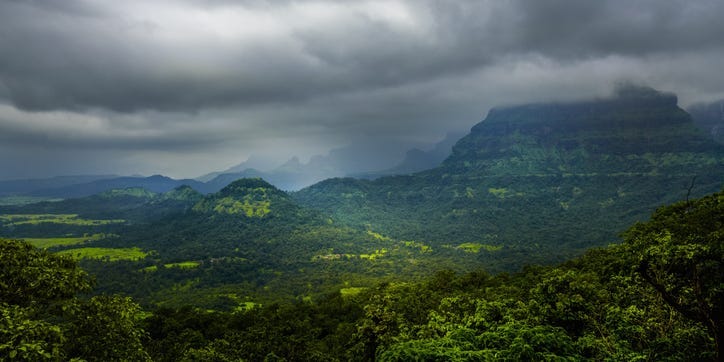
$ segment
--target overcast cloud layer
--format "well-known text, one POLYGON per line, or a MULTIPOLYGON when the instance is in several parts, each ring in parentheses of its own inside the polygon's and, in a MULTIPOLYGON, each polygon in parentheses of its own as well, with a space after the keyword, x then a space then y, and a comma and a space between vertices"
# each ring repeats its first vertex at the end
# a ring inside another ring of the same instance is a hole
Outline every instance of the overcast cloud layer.
POLYGON ((84 173, 162 173, 177 177, 191 177, 237 164, 253 153, 284 159, 294 155, 306 157, 349 144, 379 144, 381 139, 405 147, 442 138, 446 132, 465 130, 483 118, 491 106, 532 101, 561 100, 606 95, 617 81, 629 80, 679 94, 681 104, 724 98, 724 1, 423 1, 234 1, 168 0, 153 1, 5 0, 0 5, 0 179, 84 173))

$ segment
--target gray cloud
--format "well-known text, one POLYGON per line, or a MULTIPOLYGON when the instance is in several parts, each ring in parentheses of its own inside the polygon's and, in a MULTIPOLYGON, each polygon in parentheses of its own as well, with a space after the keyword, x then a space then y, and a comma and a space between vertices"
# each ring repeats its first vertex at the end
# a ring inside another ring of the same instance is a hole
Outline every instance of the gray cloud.
POLYGON ((256 152, 277 153, 280 158, 297 154, 307 156, 351 143, 380 138, 399 143, 401 148, 472 126, 494 105, 607 94, 616 80, 629 79, 678 93, 683 103, 724 97, 724 75, 717 71, 724 60, 724 23, 719 19, 724 10, 722 1, 573 1, 369 1, 276 1, 180 0, 103 2, 49 1, 0 1, 0 102, 0 150, 33 146, 40 160, 43 149, 106 149, 124 153, 152 169, 152 157, 137 156, 146 153, 174 165, 173 156, 196 158, 207 155, 215 160, 173 172, 191 177, 194 172, 226 167, 256 152))
POLYGON ((0 43, 3 59, 0 65, 2 80, 16 106, 31 110, 103 108, 124 112, 142 109, 191 110, 224 105, 298 101, 325 94, 397 86, 467 72, 510 57, 523 57, 534 52, 566 63, 581 58, 612 55, 643 56, 682 51, 721 49, 724 24, 717 17, 724 12, 724 2, 599 1, 454 2, 441 5, 437 2, 391 3, 399 6, 374 6, 369 3, 284 3, 273 5, 194 7, 198 2, 160 2, 153 6, 133 1, 117 5, 86 7, 79 1, 49 2, 7 2, 2 5, 0 32, 7 34, 0 43), (158 11, 148 15, 140 10, 158 11))

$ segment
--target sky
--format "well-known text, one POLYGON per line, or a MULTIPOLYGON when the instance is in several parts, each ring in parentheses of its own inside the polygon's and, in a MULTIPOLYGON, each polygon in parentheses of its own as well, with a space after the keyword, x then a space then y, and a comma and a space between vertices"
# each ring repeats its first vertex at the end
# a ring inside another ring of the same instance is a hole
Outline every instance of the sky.
POLYGON ((635 82, 678 94, 680 105, 724 99, 724 0, 681 1, 663 0, 582 1, 576 0, 383 1, 139 0, 0 0, 0 180, 78 174, 162 174, 178 178, 193 177, 235 165, 254 155, 279 163, 295 155, 303 159, 347 146, 369 151, 369 156, 396 160, 406 148, 440 140, 449 132, 463 132, 482 120, 491 107, 531 102, 560 101, 605 96, 620 82, 635 82))

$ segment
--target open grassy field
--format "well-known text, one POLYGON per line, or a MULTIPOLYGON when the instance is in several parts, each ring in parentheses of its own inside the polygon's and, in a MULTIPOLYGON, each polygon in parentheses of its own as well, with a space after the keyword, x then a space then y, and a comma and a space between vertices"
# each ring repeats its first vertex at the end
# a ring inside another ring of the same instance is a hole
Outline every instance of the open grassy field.
POLYGON ((197 261, 186 261, 182 262, 164 264, 165 269, 166 268, 174 268, 187 269, 191 269, 196 268, 201 265, 201 263, 197 261))
POLYGON ((91 241, 101 240, 109 235, 103 234, 92 234, 94 235, 79 237, 69 237, 47 238, 20 238, 38 248, 48 248, 56 246, 61 246, 76 245, 91 241))
POLYGON ((129 248, 110 248, 89 247, 85 248, 79 248, 60 251, 58 254, 65 255, 70 255, 78 259, 108 259, 109 261, 128 260, 139 260, 145 258, 148 254, 137 247, 129 248))
POLYGON ((126 222, 122 219, 100 220, 96 220, 79 218, 77 214, 5 214, 0 216, 0 222, 6 226, 29 224, 51 223, 72 225, 91 226, 114 224, 126 222))

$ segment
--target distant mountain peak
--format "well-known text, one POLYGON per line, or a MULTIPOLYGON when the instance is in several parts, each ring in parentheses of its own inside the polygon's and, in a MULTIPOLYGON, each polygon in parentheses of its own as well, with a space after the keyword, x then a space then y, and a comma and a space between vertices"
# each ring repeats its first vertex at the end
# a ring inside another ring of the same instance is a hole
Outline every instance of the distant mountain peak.
POLYGON ((625 99, 641 101, 642 100, 657 100, 677 103, 677 96, 672 93, 660 91, 648 86, 627 82, 623 82, 616 85, 614 89, 614 99, 625 99))
MULTIPOLYGON (((550 175, 630 172, 621 166, 635 164, 636 173, 675 172, 683 159, 673 159, 672 154, 678 152, 703 152, 707 150, 719 152, 694 126, 690 116, 676 105, 676 96, 646 87, 626 85, 618 88, 613 96, 608 98, 565 103, 532 104, 493 109, 484 120, 473 127, 471 133, 455 145, 453 154, 445 163, 450 166, 454 164, 461 169, 493 175, 550 175)), ((697 157, 708 158, 703 153, 697 157)))
POLYGON ((218 193, 222 195, 243 194, 247 194, 250 190, 261 189, 270 190, 276 193, 285 194, 273 185, 262 179, 263 178, 242 178, 237 180, 230 183, 218 193))
POLYGON ((194 206, 193 210, 199 212, 212 212, 221 214, 245 216, 251 218, 263 218, 269 215, 278 203, 290 203, 289 196, 282 191, 260 178, 245 178, 234 181, 215 194, 209 195, 194 206))
POLYGON ((143 198, 156 198, 157 194, 140 187, 129 187, 127 188, 111 189, 98 194, 98 196, 105 198, 110 198, 127 196, 143 198))
POLYGON ((185 184, 177 187, 172 190, 167 192, 163 194, 163 198, 167 200, 190 201, 198 201, 203 198, 203 195, 191 187, 185 184))

